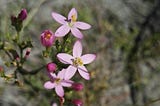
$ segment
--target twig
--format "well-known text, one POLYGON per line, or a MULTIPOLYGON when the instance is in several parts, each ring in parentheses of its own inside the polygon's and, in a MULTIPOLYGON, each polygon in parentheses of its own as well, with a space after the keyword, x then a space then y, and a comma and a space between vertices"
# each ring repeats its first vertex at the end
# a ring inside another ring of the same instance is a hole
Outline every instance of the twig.
POLYGON ((46 65, 40 67, 40 68, 30 71, 27 70, 21 67, 17 67, 19 68, 17 70, 23 75, 33 75, 37 73, 45 67, 45 66, 46 65))

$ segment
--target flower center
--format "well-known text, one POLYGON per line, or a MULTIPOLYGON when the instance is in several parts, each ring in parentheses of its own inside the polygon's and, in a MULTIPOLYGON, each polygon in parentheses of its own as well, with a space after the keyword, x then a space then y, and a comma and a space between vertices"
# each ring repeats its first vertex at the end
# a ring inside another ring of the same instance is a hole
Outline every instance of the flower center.
POLYGON ((72 22, 68 22, 68 26, 71 27, 74 25, 74 22, 70 21, 72 22))
POLYGON ((55 78, 55 83, 58 84, 62 81, 60 80, 62 79, 58 78, 56 80, 55 78))
POLYGON ((46 33, 45 35, 45 39, 49 40, 51 38, 51 34, 50 33, 46 33))
POLYGON ((77 57, 73 60, 73 65, 76 66, 82 66, 83 64, 83 60, 82 62, 81 58, 77 57))
POLYGON ((75 14, 71 16, 71 19, 65 21, 69 22, 68 23, 68 26, 72 27, 76 21, 76 15, 75 14))

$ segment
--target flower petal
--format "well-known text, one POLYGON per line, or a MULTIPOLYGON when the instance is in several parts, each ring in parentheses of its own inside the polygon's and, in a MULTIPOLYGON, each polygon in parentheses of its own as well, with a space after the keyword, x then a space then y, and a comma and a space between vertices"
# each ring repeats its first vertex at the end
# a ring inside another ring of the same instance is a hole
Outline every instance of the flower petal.
POLYGON ((77 40, 74 45, 73 48, 73 57, 81 57, 82 53, 82 46, 81 41, 77 40))
POLYGON ((79 31, 80 30, 75 27, 74 27, 70 29, 72 30, 71 31, 74 36, 80 39, 82 39, 83 38, 83 34, 79 31))
POLYGON ((57 56, 59 61, 60 61, 65 64, 72 64, 72 59, 74 58, 70 55, 65 53, 58 53, 57 56))
POLYGON ((90 29, 91 27, 92 26, 87 23, 83 22, 75 22, 74 25, 76 27, 83 30, 90 29))
POLYGON ((74 8, 72 8, 69 13, 68 15, 68 19, 71 19, 73 15, 74 16, 76 20, 77 18, 77 10, 74 8))
POLYGON ((67 18, 55 12, 52 12, 51 16, 52 14, 52 16, 55 20, 56 21, 61 24, 65 24, 67 22, 65 21, 66 19, 67 18))
POLYGON ((44 87, 47 89, 53 89, 55 86, 55 84, 50 81, 46 81, 48 82, 45 82, 44 87))
POLYGON ((68 80, 72 78, 75 74, 77 70, 77 68, 71 65, 66 69, 65 78, 65 80, 68 80))
POLYGON ((83 64, 88 64, 95 60, 96 59, 96 55, 94 54, 86 54, 82 56, 81 57, 81 58, 83 62, 83 64))
POLYGON ((64 95, 64 91, 62 86, 60 85, 59 85, 55 87, 55 90, 58 96, 63 97, 64 95))
POLYGON ((58 77, 54 74, 56 73, 48 72, 47 73, 47 74, 51 81, 53 81, 58 77))
POLYGON ((86 70, 85 66, 79 66, 78 69, 79 74, 85 79, 88 80, 90 79, 90 73, 89 75, 87 68, 86 70))
POLYGON ((54 78, 57 78, 56 74, 51 72, 52 73, 48 73, 54 78))
POLYGON ((69 80, 65 80, 61 82, 61 85, 67 87, 71 87, 73 82, 74 81, 69 80))
POLYGON ((57 37, 62 37, 66 35, 70 30, 70 27, 66 25, 63 25, 61 26, 56 30, 55 35, 57 37))
POLYGON ((62 69, 62 71, 59 71, 57 77, 61 79, 65 79, 64 78, 66 71, 66 69, 62 69))

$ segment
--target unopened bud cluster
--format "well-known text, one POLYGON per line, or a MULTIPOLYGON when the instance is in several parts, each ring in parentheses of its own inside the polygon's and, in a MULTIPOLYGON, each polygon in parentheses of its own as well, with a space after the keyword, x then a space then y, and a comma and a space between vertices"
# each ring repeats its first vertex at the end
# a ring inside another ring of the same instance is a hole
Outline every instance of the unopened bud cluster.
POLYGON ((20 32, 23 26, 23 22, 27 17, 27 10, 26 9, 22 9, 18 15, 17 17, 14 15, 11 16, 11 23, 15 28, 17 32, 20 32))

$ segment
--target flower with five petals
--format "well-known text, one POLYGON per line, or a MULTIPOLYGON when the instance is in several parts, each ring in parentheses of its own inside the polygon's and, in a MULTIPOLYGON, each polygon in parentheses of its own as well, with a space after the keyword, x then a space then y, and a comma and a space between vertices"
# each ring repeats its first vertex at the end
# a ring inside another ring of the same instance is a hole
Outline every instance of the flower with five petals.
POLYGON ((52 12, 52 16, 55 20, 56 21, 61 24, 63 25, 57 29, 55 33, 55 36, 58 37, 62 37, 69 33, 70 30, 72 34, 76 37, 80 39, 84 38, 83 37, 83 34, 81 33, 79 29, 84 30, 90 29, 91 27, 90 25, 84 22, 77 21, 77 12, 75 8, 72 8, 69 13, 68 16, 68 18, 65 17, 55 12, 52 12))
POLYGON ((57 56, 59 60, 60 61, 65 64, 70 64, 68 68, 66 69, 65 78, 65 79, 69 78, 69 79, 73 77, 77 70, 77 68, 79 73, 84 79, 89 80, 90 78, 90 73, 89 75, 88 71, 84 65, 87 64, 88 64, 95 60, 96 59, 96 55, 94 54, 88 54, 82 55, 82 45, 80 41, 78 40, 77 40, 74 45, 73 48, 73 56, 69 55, 71 54, 62 53, 58 53, 57 56))
POLYGON ((59 71, 57 75, 52 73, 50 73, 51 78, 52 76, 51 81, 49 81, 45 82, 44 87, 47 89, 51 89, 55 88, 55 90, 56 94, 60 97, 63 97, 64 95, 64 91, 63 87, 71 87, 73 82, 74 81, 69 80, 69 77, 66 81, 64 78, 64 74, 65 76, 66 69, 62 69, 62 71, 59 71))

